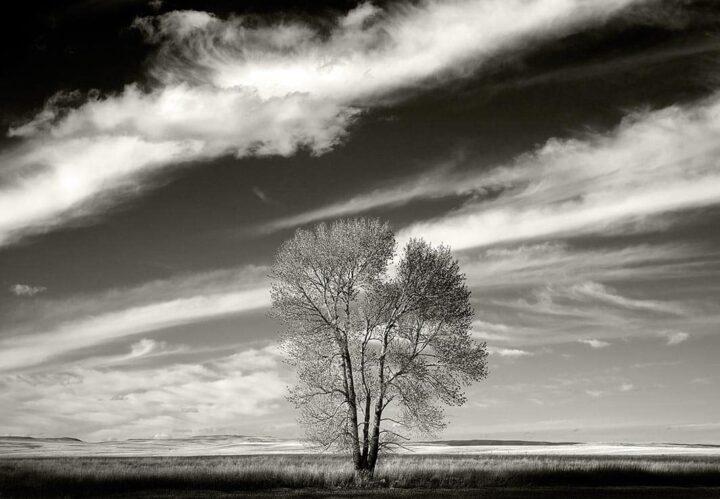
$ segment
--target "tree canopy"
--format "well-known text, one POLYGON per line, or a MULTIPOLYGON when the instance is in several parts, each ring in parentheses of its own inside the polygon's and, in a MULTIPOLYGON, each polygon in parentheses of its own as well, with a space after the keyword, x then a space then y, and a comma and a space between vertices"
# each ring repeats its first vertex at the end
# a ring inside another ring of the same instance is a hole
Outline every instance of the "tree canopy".
POLYGON ((446 427, 443 405, 460 405, 465 402, 464 387, 487 376, 485 344, 473 341, 470 334, 473 313, 464 276, 447 246, 434 247, 422 240, 410 240, 396 261, 394 235, 388 224, 372 219, 352 219, 317 225, 311 230, 299 230, 279 248, 271 273, 273 313, 283 326, 281 341, 290 363, 297 369, 298 383, 291 388, 290 399, 298 409, 309 438, 326 447, 342 447, 350 450, 357 473, 372 476, 380 451, 402 444, 412 432, 432 434, 446 427))

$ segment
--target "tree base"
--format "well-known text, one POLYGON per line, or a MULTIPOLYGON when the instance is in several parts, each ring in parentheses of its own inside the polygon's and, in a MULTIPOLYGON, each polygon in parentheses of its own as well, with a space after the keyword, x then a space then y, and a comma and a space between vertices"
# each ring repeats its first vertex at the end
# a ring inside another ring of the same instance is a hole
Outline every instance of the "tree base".
POLYGON ((373 483, 374 470, 366 469, 356 469, 354 476, 354 484, 359 487, 367 487, 372 485, 373 483))

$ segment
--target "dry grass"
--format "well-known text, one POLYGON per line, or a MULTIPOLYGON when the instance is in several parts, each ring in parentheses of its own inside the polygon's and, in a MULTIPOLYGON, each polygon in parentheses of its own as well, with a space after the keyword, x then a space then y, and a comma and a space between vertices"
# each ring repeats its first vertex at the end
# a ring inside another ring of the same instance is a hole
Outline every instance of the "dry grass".
MULTIPOLYGON (((354 487, 352 468, 346 458, 339 456, 317 455, 255 456, 159 457, 89 457, 0 459, 0 497, 57 496, 77 497, 156 490, 179 490, 228 491, 291 488, 335 489, 354 487)), ((708 457, 486 456, 414 456, 401 455, 384 458, 376 472, 375 488, 433 488, 456 489, 495 487, 640 487, 644 486, 697 487, 720 487, 720 457, 708 457)))

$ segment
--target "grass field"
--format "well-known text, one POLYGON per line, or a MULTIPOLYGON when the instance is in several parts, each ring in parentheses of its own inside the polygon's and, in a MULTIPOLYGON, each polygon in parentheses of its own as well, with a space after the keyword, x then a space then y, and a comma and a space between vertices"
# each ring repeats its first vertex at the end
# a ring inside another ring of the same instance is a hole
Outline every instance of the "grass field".
POLYGON ((312 493, 316 495, 374 495, 406 497, 470 494, 465 497, 528 497, 523 491, 554 493, 543 497, 563 497, 562 491, 585 489, 584 497, 611 497, 598 494, 591 489, 615 490, 617 497, 651 497, 659 494, 643 495, 643 490, 664 488, 662 497, 720 497, 720 457, 706 456, 701 457, 539 456, 388 456, 380 465, 370 490, 353 491, 353 471, 346 458, 328 455, 260 455, 254 456, 164 457, 89 457, 11 458, 0 459, 0 497, 92 497, 114 495, 124 497, 227 497, 250 491, 272 495, 299 497, 312 493))

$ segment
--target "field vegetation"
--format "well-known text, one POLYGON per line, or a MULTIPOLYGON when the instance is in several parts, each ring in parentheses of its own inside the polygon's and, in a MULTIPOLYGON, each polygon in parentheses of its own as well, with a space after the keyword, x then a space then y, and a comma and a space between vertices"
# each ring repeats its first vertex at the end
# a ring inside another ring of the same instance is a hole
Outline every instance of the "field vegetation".
MULTIPOLYGON (((89 497, 115 494, 133 496, 155 491, 158 497, 171 497, 174 491, 236 492, 249 491, 313 490, 321 493, 355 488, 353 464, 344 456, 326 455, 259 455, 251 456, 164 457, 86 457, 10 458, 0 459, 0 497, 89 497)), ((524 489, 538 489, 560 487, 590 488, 657 487, 710 488, 715 493, 720 493, 720 457, 520 456, 419 456, 398 455, 385 458, 379 465, 372 483, 364 484, 366 493, 394 492, 390 495, 404 496, 407 489, 524 489)))

